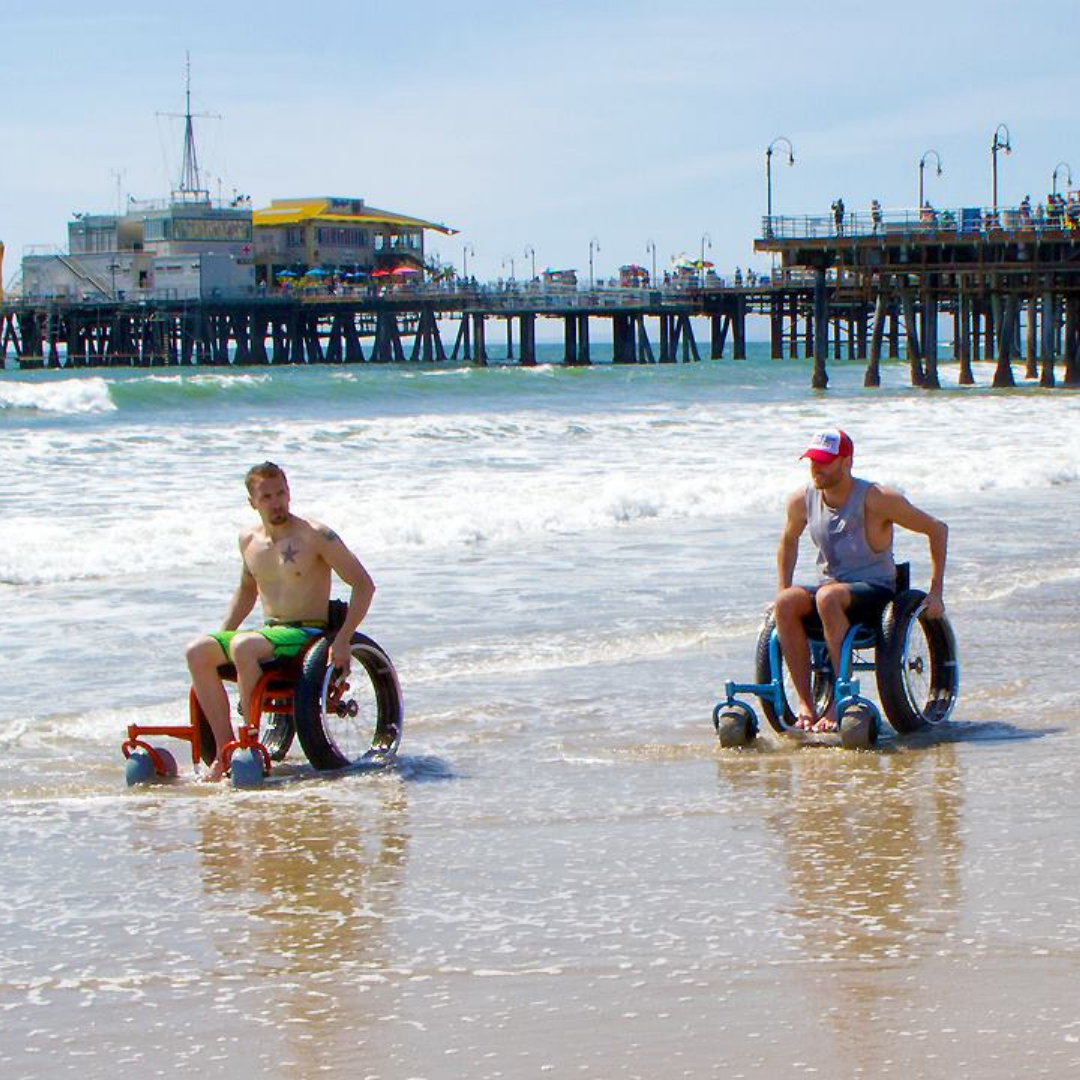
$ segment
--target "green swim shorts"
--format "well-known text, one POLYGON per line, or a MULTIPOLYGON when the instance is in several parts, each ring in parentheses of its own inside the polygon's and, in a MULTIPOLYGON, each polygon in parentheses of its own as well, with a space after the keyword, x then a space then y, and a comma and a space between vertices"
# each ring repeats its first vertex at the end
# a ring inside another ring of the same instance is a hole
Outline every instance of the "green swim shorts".
MULTIPOLYGON (((295 657, 316 637, 325 632, 325 625, 317 624, 268 624, 257 631, 274 646, 273 659, 286 659, 295 657)), ((221 631, 209 634, 221 645, 227 660, 231 660, 230 645, 232 638, 241 631, 221 631)))

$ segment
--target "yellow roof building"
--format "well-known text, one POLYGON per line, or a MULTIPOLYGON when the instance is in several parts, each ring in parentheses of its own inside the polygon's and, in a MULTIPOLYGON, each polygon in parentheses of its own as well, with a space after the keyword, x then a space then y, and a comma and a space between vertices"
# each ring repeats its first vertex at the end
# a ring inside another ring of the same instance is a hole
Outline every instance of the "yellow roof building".
POLYGON ((444 224, 369 206, 362 199, 325 197, 274 199, 270 206, 253 211, 255 265, 260 281, 273 280, 275 274, 285 271, 304 273, 317 268, 327 272, 350 272, 369 273, 381 269, 391 270, 400 265, 410 265, 422 269, 424 262, 424 233, 429 230, 452 236, 457 231, 444 224))

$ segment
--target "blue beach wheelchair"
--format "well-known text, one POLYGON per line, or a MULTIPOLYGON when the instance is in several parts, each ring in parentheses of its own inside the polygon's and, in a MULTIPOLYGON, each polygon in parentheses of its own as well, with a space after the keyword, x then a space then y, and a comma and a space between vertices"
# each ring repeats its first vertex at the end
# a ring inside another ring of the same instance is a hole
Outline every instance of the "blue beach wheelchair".
POLYGON ((959 666, 955 637, 947 616, 931 620, 924 613, 926 593, 910 587, 910 564, 897 565, 897 591, 875 627, 856 623, 850 627, 841 649, 840 670, 834 673, 819 619, 813 615, 806 620, 811 652, 811 687, 819 715, 834 704, 839 727, 836 733, 808 733, 794 727, 796 718, 788 702, 795 701, 770 607, 757 642, 755 683, 725 682, 725 698, 713 708, 713 722, 721 747, 746 746, 757 737, 759 726, 755 710, 736 695, 756 695, 768 723, 775 732, 804 741, 864 749, 877 744, 883 714, 897 734, 907 734, 945 723, 954 708, 959 688, 959 666), (881 708, 860 693, 860 682, 855 673, 874 670, 881 708))

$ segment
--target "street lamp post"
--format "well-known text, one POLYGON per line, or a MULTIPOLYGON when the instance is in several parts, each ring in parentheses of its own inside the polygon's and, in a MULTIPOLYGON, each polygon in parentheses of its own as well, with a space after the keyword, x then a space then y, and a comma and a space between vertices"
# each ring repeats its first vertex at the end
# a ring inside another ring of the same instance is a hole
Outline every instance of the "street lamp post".
POLYGON ((705 255, 706 245, 711 251, 712 247, 711 236, 707 233, 703 233, 701 240, 701 256, 699 265, 700 273, 700 286, 703 290, 705 286, 705 255))
POLYGON ((782 135, 772 141, 768 147, 766 153, 767 197, 766 236, 771 236, 773 231, 772 226, 772 193, 771 160, 774 149, 778 144, 785 144, 788 151, 788 165, 792 167, 795 161, 791 141, 782 135))
POLYGON ((475 248, 470 242, 463 245, 462 279, 462 281, 468 282, 467 258, 470 253, 475 257, 475 248))
POLYGON ((1008 127, 1004 124, 999 124, 994 134, 991 150, 992 158, 992 208, 996 219, 998 203, 997 155, 999 150, 1003 150, 1007 154, 1011 153, 1011 138, 1008 127), (1001 142, 999 136, 1003 130, 1005 134, 1005 141, 1001 142))
POLYGON ((919 164, 919 183, 918 208, 920 213, 924 205, 924 175, 925 165, 928 157, 933 156, 936 162, 936 174, 941 177, 943 170, 940 156, 936 150, 928 150, 921 156, 919 164))
POLYGON ((590 240, 589 249, 589 283, 590 291, 594 286, 594 253, 600 252, 600 247, 598 239, 594 238, 590 240))
POLYGON ((510 268, 510 281, 515 281, 515 261, 513 255, 507 255, 502 262, 502 266, 505 267, 509 262, 510 268))
POLYGON ((1066 175, 1066 182, 1071 188, 1073 181, 1071 174, 1071 168, 1067 162, 1061 161, 1055 167, 1052 179, 1052 192, 1053 196, 1057 197, 1057 179, 1059 170, 1064 167, 1066 175))
POLYGON ((531 280, 535 282, 536 278, 535 259, 535 248, 530 244, 525 247, 523 254, 531 259, 531 280))
POLYGON ((656 275, 656 246, 653 240, 649 238, 646 248, 646 252, 651 254, 651 259, 652 275, 650 280, 653 288, 657 288, 656 275))

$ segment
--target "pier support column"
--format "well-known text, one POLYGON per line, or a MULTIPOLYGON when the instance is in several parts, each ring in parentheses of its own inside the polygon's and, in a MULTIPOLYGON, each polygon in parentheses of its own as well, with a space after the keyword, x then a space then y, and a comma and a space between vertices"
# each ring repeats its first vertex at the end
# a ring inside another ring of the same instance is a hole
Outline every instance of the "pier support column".
POLYGON ((611 317, 612 333, 612 364, 634 364, 636 356, 635 325, 632 316, 616 314, 611 317))
POLYGON ((264 314, 256 312, 251 316, 251 348, 252 364, 265 365, 269 363, 269 358, 266 347, 266 341, 268 333, 268 321, 264 314))
POLYGON ((689 316, 683 315, 680 319, 680 332, 682 344, 682 359, 684 363, 693 362, 700 362, 700 355, 693 331, 691 320, 689 316))
POLYGON ((1080 385, 1080 297, 1070 296, 1064 301, 1065 309, 1065 329, 1063 347, 1064 372, 1063 383, 1068 386, 1080 385))
POLYGON ((972 356, 972 333, 973 303, 971 297, 961 288, 956 300, 956 329, 955 333, 956 351, 959 367, 958 381, 960 385, 974 385, 974 377, 971 364, 972 356))
POLYGON ((536 323, 535 313, 525 313, 520 316, 520 365, 527 367, 536 366, 536 343, 535 339, 536 323))
POLYGON ((746 316, 747 304, 745 295, 741 293, 736 297, 733 318, 733 360, 746 360, 746 316))
POLYGON ((784 321, 784 315, 785 297, 781 293, 776 293, 771 297, 770 312, 770 336, 771 358, 775 360, 783 359, 784 321))
POLYGON ((798 295, 793 293, 790 298, 789 317, 789 339, 788 344, 789 358, 796 359, 799 355, 799 329, 798 325, 799 309, 799 300, 798 295))
POLYGON ((1036 379, 1039 374, 1038 365, 1037 336, 1038 321, 1037 317, 1038 299, 1037 294, 1032 294, 1027 299, 1025 304, 1026 316, 1025 353, 1026 362, 1025 375, 1026 379, 1036 379))
POLYGON ((452 361, 456 362, 459 346, 462 350, 462 358, 464 362, 470 363, 472 358, 471 337, 471 316, 463 313, 461 317, 461 321, 459 330, 452 353, 452 361))
POLYGON ((1054 295, 1049 286, 1042 294, 1042 369, 1040 377, 1040 385, 1049 388, 1055 386, 1056 380, 1054 367, 1056 358, 1056 330, 1057 314, 1054 295))
POLYGON ((813 326, 814 331, 813 368, 811 386, 815 389, 826 389, 828 385, 827 365, 828 337, 828 296, 826 286, 825 268, 816 268, 814 280, 814 303, 813 326))
POLYGON ((710 359, 722 359, 723 355, 726 336, 726 329, 723 315, 713 314, 710 319, 710 359))
POLYGON ((648 335, 644 315, 638 315, 636 319, 637 363, 655 363, 655 356, 648 335))
POLYGON ((904 289, 902 295, 902 303, 907 341, 907 356, 909 363, 911 386, 922 386, 924 381, 918 322, 914 294, 910 289, 904 289))
POLYGON ((925 365, 922 385, 928 389, 940 389, 938 370, 938 310, 934 278, 931 276, 925 279, 922 308, 923 340, 925 365))
POLYGON ((885 283, 881 280, 875 304, 867 368, 864 378, 864 387, 880 387, 880 365, 881 349, 884 333, 888 307, 885 283))
POLYGON ((578 316, 577 358, 576 363, 580 366, 586 366, 591 364, 589 315, 583 314, 578 316))
POLYGON ((659 362, 661 364, 670 362, 669 354, 670 350, 670 328, 669 317, 664 314, 660 314, 658 318, 659 328, 659 362))
POLYGON ((894 299, 890 297, 888 323, 888 356, 893 359, 900 359, 900 313, 894 299))
POLYGON ((1013 341, 1016 327, 1016 316, 1019 306, 1019 296, 1010 293, 1001 311, 1000 320, 1000 331, 998 337, 998 358, 992 385, 996 388, 1015 386, 1015 379, 1012 369, 1011 363, 1015 350, 1013 341))
POLYGON ((482 313, 473 314, 473 362, 479 366, 487 366, 488 358, 486 347, 486 328, 485 317, 482 313))
POLYGON ((571 314, 564 317, 564 365, 574 367, 577 363, 577 332, 578 324, 576 315, 571 314))

